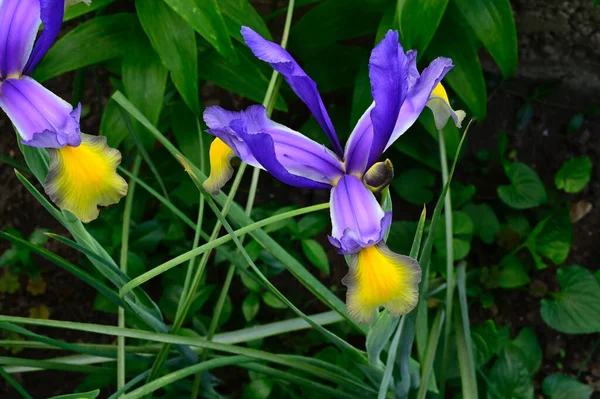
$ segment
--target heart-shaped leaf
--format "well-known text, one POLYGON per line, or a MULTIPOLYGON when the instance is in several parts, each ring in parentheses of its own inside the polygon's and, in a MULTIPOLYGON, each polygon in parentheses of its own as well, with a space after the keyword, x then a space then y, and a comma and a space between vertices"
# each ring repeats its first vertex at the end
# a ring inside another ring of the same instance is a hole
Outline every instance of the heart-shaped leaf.
POLYGON ((519 162, 515 162, 505 166, 505 171, 511 183, 510 185, 499 186, 497 190, 499 196, 502 201, 509 206, 516 209, 526 209, 535 207, 546 203, 547 199, 547 195, 544 186, 537 173, 527 165, 519 162))
POLYGON ((556 175, 555 180, 556 187, 563 190, 568 193, 577 193, 584 189, 590 180, 592 171, 592 162, 588 156, 576 157, 565 162, 556 175))
POLYGON ((594 390, 591 386, 582 383, 571 377, 558 374, 554 374, 545 378, 542 385, 543 393, 551 399, 589 399, 594 391, 594 390))
POLYGON ((572 266, 557 270, 557 279, 561 287, 561 291, 554 294, 552 299, 542 299, 541 304, 541 315, 544 321, 551 327, 561 332, 572 334, 579 334, 600 332, 600 285, 588 269, 578 266, 572 266))

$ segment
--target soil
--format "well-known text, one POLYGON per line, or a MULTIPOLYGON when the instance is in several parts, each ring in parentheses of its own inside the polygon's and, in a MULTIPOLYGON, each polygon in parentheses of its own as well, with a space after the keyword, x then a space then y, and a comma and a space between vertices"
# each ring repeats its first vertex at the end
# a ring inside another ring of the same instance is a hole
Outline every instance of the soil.
MULTIPOLYGON (((582 200, 592 203, 592 211, 574 225, 573 245, 566 265, 577 264, 596 270, 600 254, 598 225, 600 220, 600 116, 590 114, 590 106, 600 104, 600 52, 600 11, 591 11, 591 0, 552 1, 538 0, 513 0, 519 34, 520 64, 516 78, 491 91, 488 106, 488 118, 470 131, 466 163, 474 159, 481 150, 495 151, 499 129, 505 130, 518 159, 536 169, 544 181, 551 185, 555 174, 563 162, 574 156, 589 155, 594 166, 591 182, 585 190, 566 199, 570 204, 582 200), (551 81, 558 82, 551 94, 533 103, 533 117, 526 127, 518 130, 518 112, 535 89, 551 81), (577 112, 588 112, 581 127, 570 133, 566 131, 570 120, 577 112)), ((564 373, 574 376, 581 372, 580 379, 600 391, 600 350, 587 357, 598 340, 598 334, 582 335, 564 335, 551 329, 540 319, 539 298, 526 289, 502 291, 502 300, 488 310, 473 306, 471 310, 474 323, 491 318, 499 325, 509 325, 514 336, 522 327, 533 327, 544 353, 543 367, 536 377, 536 395, 540 395, 540 384, 544 377, 553 373, 564 373)), ((48 287, 44 295, 32 296, 25 289, 26 277, 21 275, 21 288, 17 295, 0 295, 3 314, 27 317, 29 308, 43 304, 49 308, 52 319, 115 325, 115 317, 93 310, 94 291, 85 284, 48 262, 37 259, 48 287)), ((12 167, 0 163, 0 229, 14 228, 27 236, 39 226, 61 234, 67 234, 45 211, 16 178, 12 167)), ((51 371, 40 373, 26 373, 15 376, 36 399, 71 392, 83 380, 84 374, 51 371)), ((23 162, 10 124, 4 114, 0 114, 0 152, 23 162)), ((93 90, 85 93, 84 98, 92 110, 83 122, 86 131, 95 132, 99 125, 102 107, 108 92, 100 96, 93 90)), ((111 339, 103 336, 75 332, 37 329, 36 332, 72 342, 113 343, 111 339)), ((273 200, 289 204, 289 190, 258 190, 257 204, 273 200)), ((71 95, 72 73, 51 82, 49 87, 68 101, 71 95)), ((299 191, 293 200, 300 206, 327 201, 327 193, 299 191)), ((533 283, 556 289, 555 266, 536 273, 533 283)), ((74 263, 78 261, 76 253, 50 241, 47 248, 74 263)), ((338 284, 344 273, 345 264, 332 263, 332 274, 326 281, 327 286, 338 284)), ((17 356, 43 358, 57 356, 57 352, 23 351, 17 356)), ((15 392, 2 380, 0 384, 0 397, 17 399, 15 392)), ((478 196, 495 195, 495 185, 477 184, 478 196)), ((468 170, 458 168, 457 180, 469 184, 472 177, 468 170)), ((497 70, 492 61, 483 54, 484 67, 489 74, 496 74, 497 70)), ((503 173, 499 169, 492 182, 503 181, 503 173)), ((221 91, 217 91, 216 98, 232 100, 221 91)), ((6 242, 0 241, 0 254, 10 246, 6 242)), ((215 95, 214 91, 204 89, 203 95, 215 95)), ((338 259, 331 248, 329 259, 338 259)), ((0 356, 12 356, 1 348, 0 356)), ((401 198, 393 198, 398 203, 402 203, 401 198)), ((271 179, 264 174, 260 179, 271 179)))

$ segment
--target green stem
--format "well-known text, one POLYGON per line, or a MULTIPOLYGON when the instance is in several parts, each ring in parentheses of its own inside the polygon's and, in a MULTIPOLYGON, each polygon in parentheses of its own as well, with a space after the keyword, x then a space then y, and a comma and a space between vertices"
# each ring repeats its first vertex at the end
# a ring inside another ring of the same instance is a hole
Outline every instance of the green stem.
MULTIPOLYGON (((122 242, 120 256, 120 270, 127 275, 128 246, 131 220, 131 216, 136 182, 130 179, 128 193, 125 205, 122 230, 122 242)), ((117 342, 118 349, 117 368, 117 386, 119 389, 125 385, 125 376, 126 372, 125 365, 125 337, 119 335, 117 342)), ((125 327, 125 309, 122 307, 118 307, 118 325, 121 329, 125 327)), ((139 174, 142 158, 138 154, 133 163, 132 173, 135 177, 139 174)))
MULTIPOLYGON (((193 249, 198 247, 200 237, 202 232, 202 228, 204 209, 205 202, 202 194, 199 194, 199 204, 197 220, 192 248, 193 249)), ((200 161, 200 167, 202 172, 204 173, 206 168, 205 165, 205 159, 204 144, 202 136, 202 130, 199 119, 196 118, 197 129, 199 141, 199 149, 201 158, 200 161)), ((189 260, 186 272, 182 293, 184 293, 188 291, 192 276, 194 262, 196 258, 194 257, 189 260)), ((177 310, 179 313, 180 300, 177 310)))
POLYGON ((0 368, 0 375, 5 378, 7 382, 15 388, 15 389, 23 398, 28 399, 33 399, 33 398, 16 380, 1 367, 0 368))
MULTIPOLYGON (((444 201, 444 213, 446 225, 445 227, 446 243, 446 277, 447 283, 446 290, 445 319, 442 358, 441 374, 439 383, 440 387, 440 397, 444 397, 445 387, 449 358, 449 345, 452 323, 452 314, 453 300, 455 285, 454 273, 453 230, 451 195, 449 186, 444 201)), ((442 175, 443 185, 447 184, 449 178, 446 152, 443 131, 438 129, 438 138, 439 152, 442 175)))
MULTIPOLYGON (((232 240, 231 235, 225 235, 213 240, 209 239, 207 243, 200 246, 162 264, 131 280, 120 289, 119 295, 123 296, 138 286, 176 266, 194 257, 216 248, 232 240)), ((239 237, 252 232, 268 225, 272 224, 294 217, 313 212, 323 210, 329 208, 329 203, 322 203, 272 216, 257 222, 251 224, 234 231, 234 236, 239 237)))
MULTIPOLYGON (((211 341, 216 331, 223 307, 228 295, 228 294, 235 272, 236 265, 230 264, 222 289, 219 296, 207 335, 207 340, 211 341)), ((278 77, 278 72, 274 70, 271 77, 263 102, 263 106, 267 107, 267 114, 270 118, 280 87, 281 81, 278 77)), ((245 214, 250 217, 255 200, 260 172, 260 168, 254 168, 252 178, 249 195, 246 203, 245 214)), ((288 9, 281 42, 281 46, 285 48, 287 43, 294 7, 294 0, 289 0, 288 9)), ((197 398, 201 378, 201 374, 196 374, 194 380, 190 397, 192 399, 197 398)), ((208 354, 208 350, 203 353, 201 361, 204 362, 208 354)), ((244 242, 245 236, 240 236, 240 243, 244 242)))
MULTIPOLYGON (((174 323, 171 329, 171 334, 177 334, 183 323, 193 301, 194 294, 201 282, 203 276, 204 270, 210 256, 211 250, 204 252, 204 253, 190 285, 188 292, 181 295, 180 302, 183 301, 183 305, 179 304, 174 323)), ((226 217, 236 192, 239 187, 244 172, 246 167, 246 163, 242 163, 239 168, 230 192, 224 205, 221 212, 224 218, 226 217)), ((147 380, 149 382, 156 378, 163 364, 167 357, 170 350, 170 344, 165 344, 157 356, 152 367, 152 370, 147 380)), ((217 220, 209 240, 209 243, 217 239, 220 230, 223 225, 217 220)))

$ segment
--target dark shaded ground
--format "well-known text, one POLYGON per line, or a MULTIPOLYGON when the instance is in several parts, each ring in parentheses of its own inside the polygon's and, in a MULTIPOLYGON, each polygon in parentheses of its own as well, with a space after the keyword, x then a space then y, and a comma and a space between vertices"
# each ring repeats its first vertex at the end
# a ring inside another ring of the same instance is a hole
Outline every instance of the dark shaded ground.
MULTIPOLYGON (((594 208, 585 218, 574 225, 573 247, 565 265, 578 264, 596 271, 600 252, 599 240, 600 204, 600 116, 588 116, 581 128, 569 134, 565 128, 574 114, 600 102, 599 92, 592 88, 600 86, 597 73, 599 64, 597 49, 597 19, 575 17, 589 1, 557 2, 548 8, 544 2, 514 0, 513 4, 517 13, 522 61, 517 79, 506 83, 490 94, 488 118, 470 132, 466 164, 481 150, 495 151, 499 129, 505 129, 509 138, 509 146, 517 151, 517 159, 535 168, 550 188, 555 174, 564 161, 574 156, 589 155, 594 165, 591 183, 582 193, 566 198, 572 203, 581 200, 589 201, 594 208), (533 118, 524 130, 517 130, 517 113, 533 90, 549 79, 559 79, 562 83, 550 96, 533 103, 533 118), (555 13, 560 23, 552 24, 555 13), (566 54, 557 58, 554 54, 566 54), (546 10, 537 15, 539 9, 546 10)), ((493 318, 497 325, 509 325, 513 334, 523 327, 534 327, 544 353, 543 366, 536 379, 538 385, 546 375, 558 372, 576 375, 599 338, 598 334, 578 336, 561 334, 547 327, 539 315, 539 298, 525 289, 502 292, 502 300, 486 311, 475 306, 471 310, 475 322, 493 318)), ((2 314, 27 316, 31 307, 44 304, 49 307, 53 319, 116 325, 115 317, 94 311, 91 306, 96 293, 85 284, 47 262, 40 260, 44 278, 48 284, 47 293, 36 298, 27 293, 24 280, 17 295, 0 295, 2 314)), ((60 233, 64 232, 17 180, 11 167, 0 163, 0 228, 14 227, 26 236, 39 226, 60 233)), ((83 375, 60 372, 25 373, 17 377, 36 398, 68 393, 82 381, 83 375)), ((327 193, 300 191, 291 198, 287 189, 272 190, 259 189, 257 203, 264 203, 273 200, 301 205, 327 201, 327 193)), ((0 152, 22 161, 12 129, 4 115, 0 115, 0 152)), ((495 187, 505 179, 499 168, 491 185, 478 182, 466 168, 460 168, 456 179, 462 182, 477 184, 478 194, 482 199, 495 195, 495 187)), ((63 330, 35 330, 71 342, 93 342, 112 343, 106 337, 63 330)), ((596 352, 583 368, 580 379, 600 390, 600 350, 596 352)), ((95 91, 88 91, 84 97, 93 110, 83 122, 87 132, 96 132, 99 125, 100 109, 95 91)), ((333 272, 326 282, 338 285, 346 267, 328 245, 333 272)), ((552 290, 556 289, 555 266, 537 273, 533 279, 546 285, 552 290)), ((71 74, 52 83, 51 87, 68 100, 71 92, 71 74)), ((76 254, 62 246, 50 243, 47 248, 76 263, 76 254)), ((57 352, 23 351, 18 356, 22 357, 37 356, 41 358, 55 356, 57 352)), ((0 385, 0 397, 5 398, 19 397, 2 381, 0 385)), ((7 243, 0 241, 0 253, 8 247, 7 243)), ((490 71, 495 70, 490 61, 483 61, 490 71)), ((0 356, 11 356, 1 348, 0 356)), ((396 203, 402 203, 401 198, 395 198, 396 203)), ((263 174, 265 181, 271 178, 263 174)))

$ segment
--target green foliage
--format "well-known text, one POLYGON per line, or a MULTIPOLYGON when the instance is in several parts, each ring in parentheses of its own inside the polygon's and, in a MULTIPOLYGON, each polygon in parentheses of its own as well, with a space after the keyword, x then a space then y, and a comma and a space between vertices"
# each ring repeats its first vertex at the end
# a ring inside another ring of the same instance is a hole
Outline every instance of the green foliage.
POLYGON ((471 27, 481 41, 499 66, 505 78, 513 76, 516 72, 518 58, 517 53, 517 38, 515 22, 509 0, 455 0, 456 5, 471 27))
MULTIPOLYGON (((396 211, 386 242, 392 250, 419 259, 422 270, 418 308, 399 319, 382 310, 371 327, 359 326, 349 318, 342 300, 346 292, 339 279, 347 272, 325 240, 330 228, 327 199, 322 193, 295 199, 295 193, 262 173, 249 189, 238 161, 232 161, 240 176, 223 193, 211 198, 200 187, 208 171, 211 136, 204 134, 203 105, 219 102, 236 111, 251 103, 271 104, 280 113, 274 116, 318 141, 325 135, 282 80, 272 79, 271 67, 255 58, 243 43, 240 26, 249 26, 268 39, 289 36, 290 50, 323 93, 326 105, 342 139, 372 102, 368 65, 373 35, 379 40, 388 29, 399 29, 403 50, 418 49, 419 69, 438 56, 452 57, 455 66, 444 81, 454 108, 464 108, 480 122, 486 117, 487 86, 498 77, 484 75, 478 56, 483 45, 507 78, 514 74, 517 60, 515 24, 508 0, 376 1, 309 0, 293 2, 284 32, 270 31, 287 7, 264 16, 265 8, 247 0, 141 0, 128 4, 106 0, 94 0, 91 6, 80 4, 69 8, 64 19, 72 21, 34 73, 41 82, 74 70, 78 77, 73 98, 87 100, 81 93, 98 92, 101 117, 100 133, 123 152, 122 173, 137 184, 129 217, 123 222, 123 203, 102 211, 101 219, 83 227, 70 213, 59 211, 20 173, 18 179, 74 239, 51 234, 50 238, 80 255, 71 262, 44 248, 48 236, 38 229, 26 240, 17 231, 0 232, 13 246, 1 255, 0 295, 23 294, 19 274, 39 275, 39 256, 76 277, 95 290, 93 309, 111 314, 122 308, 122 327, 0 316, 3 344, 15 356, 20 348, 59 349, 75 354, 76 366, 61 357, 26 363, 30 359, 2 358, 0 372, 20 393, 23 389, 9 376, 20 367, 90 372, 80 389, 107 388, 115 397, 144 397, 161 388, 168 397, 236 395, 245 398, 290 397, 421 397, 445 394, 449 385, 463 397, 533 398, 533 377, 541 368, 542 352, 533 330, 524 327, 512 341, 509 329, 491 321, 472 326, 468 311, 502 302, 506 290, 526 291, 548 261, 557 266, 560 292, 545 292, 540 304, 543 321, 561 333, 599 333, 595 320, 600 320, 598 276, 579 266, 561 267, 571 251, 573 228, 561 193, 546 187, 532 168, 520 162, 505 133, 500 135, 497 152, 489 150, 463 162, 463 180, 442 185, 437 175, 447 155, 460 163, 461 131, 451 122, 439 133, 427 108, 416 125, 385 153, 396 165, 394 209, 389 189, 378 195, 386 212, 396 211), (128 337, 117 351, 113 345, 71 344, 30 332, 11 323, 28 324, 128 337), (479 183, 494 176, 499 160, 510 183, 497 187, 497 198, 479 183), (407 216, 436 199, 431 223, 423 215, 418 223, 407 216), (239 386, 216 389, 217 377, 234 370, 239 386), (448 188, 452 207, 452 227, 440 216, 448 188), (143 161, 139 176, 127 171, 141 153, 143 161), (447 260, 446 234, 452 237, 453 259, 447 260), (307 198, 324 204, 300 208, 307 198), (117 374, 127 382, 114 387, 117 374), (102 356, 103 366, 91 365, 102 356)), ((581 192, 590 181, 592 166, 589 156, 566 161, 555 177, 555 186, 567 193, 581 192)), ((589 397, 591 388, 569 377, 556 375, 545 378, 542 390, 550 398, 589 397)), ((42 183, 49 169, 46 151, 21 145, 29 170, 42 183)), ((532 120, 537 93, 526 99, 517 121, 522 128, 532 120)), ((580 128, 585 114, 577 112, 567 127, 569 133, 580 128)), ((63 396, 67 398, 94 399, 99 391, 63 396)))
POLYGON ((528 166, 519 162, 515 162, 510 164, 505 165, 505 173, 512 184, 499 186, 497 190, 500 198, 505 204, 515 209, 526 209, 536 207, 545 204, 547 200, 547 195, 544 186, 536 172, 528 166))
POLYGON ((434 175, 426 169, 411 169, 400 174, 392 181, 392 187, 398 195, 407 201, 419 205, 425 204, 431 202, 433 198, 433 193, 431 189, 434 185, 435 179, 434 175))
POLYGON ((557 293, 553 294, 551 299, 542 299, 541 304, 541 315, 545 322, 551 327, 559 331, 571 334, 591 333, 600 331, 600 285, 590 272, 581 266, 571 266, 557 270, 557 277, 561 290, 557 293))
POLYGON ((586 157, 579 157, 573 158, 563 164, 563 165, 558 172, 555 178, 555 184, 558 189, 561 189, 568 193, 577 193, 583 190, 587 185, 591 177, 592 167, 592 163, 589 157, 585 156, 586 157))
POLYGON ((571 377, 558 374, 554 374, 545 378, 542 385, 542 389, 545 395, 552 399, 589 399, 594 391, 594 389, 590 386, 582 383, 571 377))
POLYGON ((55 396, 48 399, 93 399, 97 398, 100 393, 99 389, 94 391, 78 393, 71 394, 58 396, 55 396))

